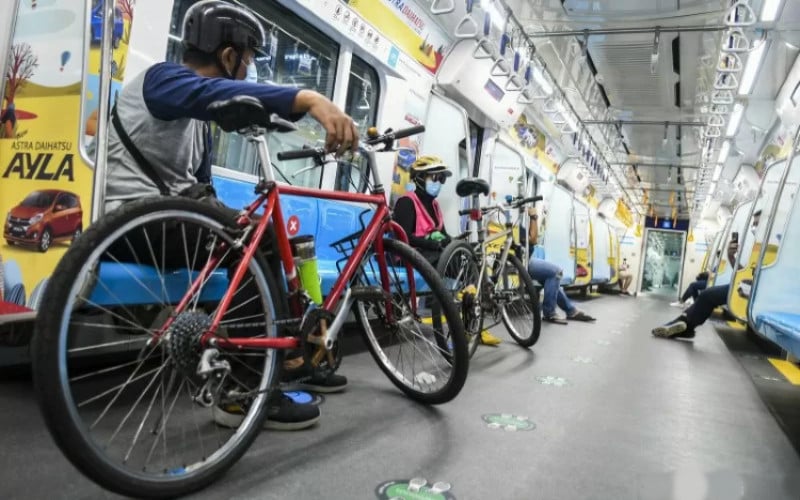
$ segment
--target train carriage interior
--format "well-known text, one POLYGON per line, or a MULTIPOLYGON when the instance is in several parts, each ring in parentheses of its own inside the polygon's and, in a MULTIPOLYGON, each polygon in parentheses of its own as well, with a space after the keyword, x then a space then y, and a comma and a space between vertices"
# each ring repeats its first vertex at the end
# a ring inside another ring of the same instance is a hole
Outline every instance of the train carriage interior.
POLYGON ((0 451, 1 498, 484 499, 784 500, 800 498, 800 78, 800 0, 3 0, 0 5, 0 216, 0 451))

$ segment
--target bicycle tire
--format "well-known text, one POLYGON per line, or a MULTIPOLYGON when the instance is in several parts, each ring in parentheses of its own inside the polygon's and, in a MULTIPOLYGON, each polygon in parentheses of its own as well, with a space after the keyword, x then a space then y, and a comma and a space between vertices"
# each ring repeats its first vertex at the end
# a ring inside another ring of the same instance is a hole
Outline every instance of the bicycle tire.
MULTIPOLYGON (((484 323, 484 316, 478 305, 479 311, 474 321, 469 321, 464 318, 464 311, 458 299, 458 290, 454 289, 471 284, 458 282, 450 284, 447 276, 451 260, 463 253, 466 259, 459 261, 469 267, 471 271, 467 271, 466 276, 474 276, 476 281, 473 285, 477 285, 477 279, 480 274, 480 267, 473 246, 465 241, 455 240, 444 249, 437 264, 437 272, 445 281, 446 286, 454 297, 461 313, 467 339, 468 350, 470 359, 474 356, 480 341, 484 323)), ((440 326, 440 316, 434 313, 433 318, 434 326, 440 326)), ((480 305, 481 297, 480 289, 474 298, 480 305)))
POLYGON ((532 316, 532 325, 529 335, 523 335, 524 332, 518 332, 516 327, 512 324, 505 304, 501 304, 501 318, 508 332, 517 343, 524 347, 529 347, 533 345, 537 342, 540 335, 541 327, 541 317, 539 309, 539 305, 538 294, 527 269, 515 255, 509 253, 505 265, 506 267, 510 265, 514 268, 523 288, 529 299, 528 302, 532 316))
MULTIPOLYGON (((406 244, 396 240, 383 239, 384 251, 391 252, 408 264, 415 270, 430 288, 434 300, 441 305, 441 313, 444 317, 450 337, 449 342, 444 339, 440 340, 441 335, 434 333, 439 351, 448 351, 443 357, 451 368, 449 377, 439 390, 428 392, 418 390, 411 386, 417 381, 416 375, 412 381, 397 373, 396 367, 390 362, 388 352, 378 342, 379 332, 376 332, 376 326, 380 327, 381 318, 371 321, 367 309, 368 305, 375 307, 379 315, 381 308, 385 305, 385 301, 360 301, 355 304, 356 314, 362 326, 364 339, 373 358, 392 383, 413 400, 425 404, 443 404, 455 398, 464 386, 468 371, 469 358, 463 324, 454 302, 434 267, 418 252, 406 244)), ((362 277, 365 272, 362 265, 362 277)), ((389 330, 389 335, 395 334, 389 330)))
MULTIPOLYGON (((166 214, 189 214, 216 227, 228 227, 231 221, 230 216, 210 205, 191 199, 175 197, 157 197, 127 203, 93 224, 71 245, 55 269, 42 298, 42 309, 49 312, 37 316, 32 344, 33 377, 39 405, 47 427, 59 448, 74 466, 87 477, 108 490, 128 496, 143 498, 170 498, 183 495, 202 489, 215 481, 239 460, 251 445, 259 433, 266 415, 266 391, 261 391, 242 420, 243 424, 231 438, 232 444, 225 454, 206 467, 184 473, 167 470, 161 479, 123 469, 121 465, 112 461, 87 433, 89 428, 81 421, 69 387, 65 331, 69 316, 76 308, 72 294, 84 285, 75 282, 92 257, 114 236, 116 232, 139 219, 166 214)), ((286 306, 283 293, 260 252, 256 252, 254 265, 248 267, 269 293, 275 318, 286 317, 286 306)), ((277 350, 264 367, 260 387, 273 387, 280 375, 282 352, 277 350), (265 383, 268 368, 271 380, 265 383)), ((213 453, 207 459, 216 457, 213 453)))

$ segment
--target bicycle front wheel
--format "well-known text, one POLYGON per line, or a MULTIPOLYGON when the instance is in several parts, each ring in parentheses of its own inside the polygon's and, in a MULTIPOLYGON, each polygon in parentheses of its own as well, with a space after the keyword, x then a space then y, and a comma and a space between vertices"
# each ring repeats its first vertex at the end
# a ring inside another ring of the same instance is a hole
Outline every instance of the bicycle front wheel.
POLYGON ((540 335, 541 323, 538 295, 532 280, 526 268, 515 255, 509 254, 499 277, 495 294, 498 300, 502 320, 509 333, 520 346, 529 347, 536 343, 540 335))
MULTIPOLYGON (((480 337, 484 322, 484 316, 481 306, 482 297, 478 288, 480 273, 480 266, 472 247, 469 243, 462 241, 454 241, 443 250, 437 265, 437 272, 441 277, 454 299, 464 324, 470 358, 473 356, 480 342, 480 337)), ((439 316, 433 315, 434 326, 439 326, 441 322, 439 316)))
POLYGON ((284 312, 278 289, 263 259, 258 254, 249 264, 230 307, 223 313, 216 308, 228 285, 226 267, 241 260, 243 250, 233 243, 230 214, 202 202, 174 197, 131 202, 98 221, 70 246, 54 271, 43 296, 32 345, 34 379, 44 419, 59 448, 82 473, 110 491, 133 497, 176 497, 199 489, 213 482, 242 456, 258 434, 266 415, 265 404, 280 367, 280 353, 273 350, 231 352, 201 345, 199 339, 218 315, 221 321, 218 337, 277 337, 276 321, 284 312), (222 267, 200 283, 199 271, 218 256, 222 267), (186 296, 189 300, 185 308, 178 305, 186 296), (198 285, 189 296, 191 283, 198 285))
POLYGON ((424 257, 407 245, 396 240, 384 239, 382 255, 371 255, 366 258, 356 279, 358 285, 382 290, 383 298, 359 300, 355 307, 370 353, 393 384, 413 399, 424 404, 440 404, 452 400, 461 390, 466 380, 469 360, 463 324, 452 297, 434 268, 424 257), (437 309, 442 317, 438 327, 433 324, 432 315, 437 309))

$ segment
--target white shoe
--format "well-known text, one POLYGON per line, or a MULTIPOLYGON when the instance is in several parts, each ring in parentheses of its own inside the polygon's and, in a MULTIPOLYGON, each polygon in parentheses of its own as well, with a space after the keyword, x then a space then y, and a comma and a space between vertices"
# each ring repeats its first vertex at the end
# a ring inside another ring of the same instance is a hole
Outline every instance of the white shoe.
POLYGON ((694 301, 691 297, 683 304, 686 309, 692 305, 693 305, 694 301))
POLYGON ((683 302, 677 301, 675 302, 670 303, 670 306, 675 307, 683 308, 685 305, 683 302))

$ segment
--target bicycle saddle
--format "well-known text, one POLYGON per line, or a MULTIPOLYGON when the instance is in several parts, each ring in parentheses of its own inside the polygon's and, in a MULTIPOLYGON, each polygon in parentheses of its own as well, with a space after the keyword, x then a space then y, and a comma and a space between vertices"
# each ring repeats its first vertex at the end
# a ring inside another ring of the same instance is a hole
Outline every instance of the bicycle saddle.
POLYGON ((229 132, 245 129, 252 126, 263 127, 269 131, 280 132, 289 132, 298 129, 294 124, 275 115, 268 116, 263 106, 259 100, 250 96, 238 96, 231 99, 213 102, 206 108, 212 116, 212 120, 218 124, 224 131, 229 132))
POLYGON ((478 178, 465 178, 457 182, 456 188, 456 192, 459 197, 464 197, 481 194, 488 196, 490 191, 490 186, 486 180, 478 178))

